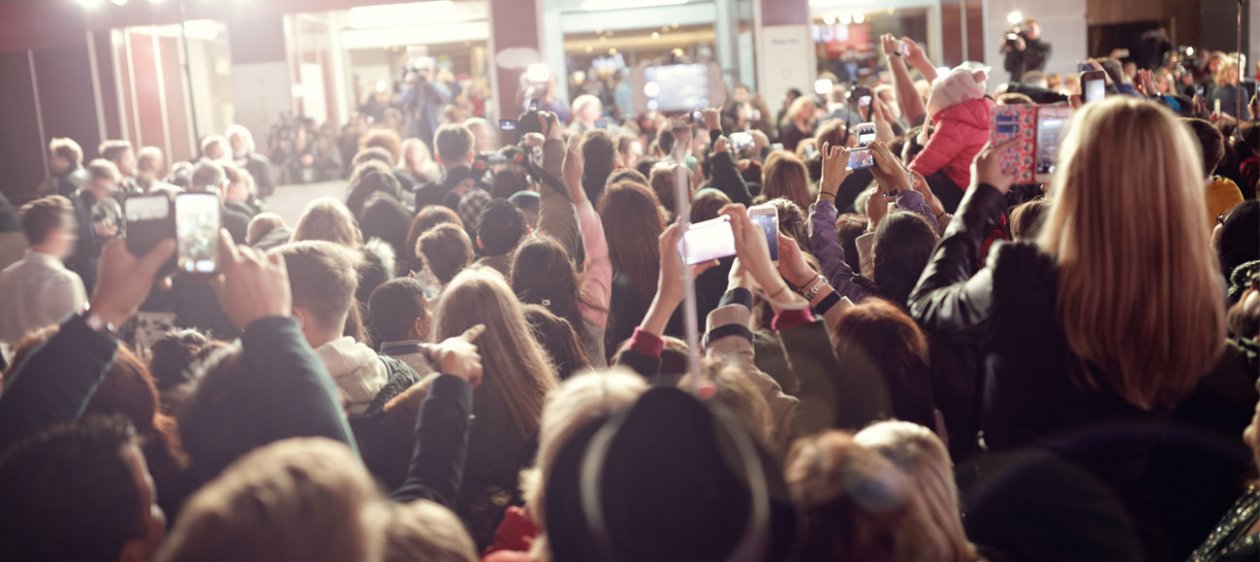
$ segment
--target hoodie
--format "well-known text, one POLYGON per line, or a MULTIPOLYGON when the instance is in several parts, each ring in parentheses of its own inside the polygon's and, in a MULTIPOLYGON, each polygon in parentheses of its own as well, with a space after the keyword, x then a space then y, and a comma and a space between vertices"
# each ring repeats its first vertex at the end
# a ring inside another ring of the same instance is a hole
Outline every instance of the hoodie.
POLYGON ((330 342, 315 349, 315 353, 331 375, 336 386, 347 415, 354 416, 366 413, 381 391, 389 382, 389 371, 376 352, 369 347, 347 336, 330 342))
POLYGON ((910 165, 910 169, 927 177, 942 171, 962 190, 966 190, 970 184, 970 168, 972 161, 988 140, 990 129, 990 111, 995 102, 985 97, 987 78, 987 68, 964 64, 937 79, 933 84, 928 104, 929 118, 936 128, 923 149, 910 165))

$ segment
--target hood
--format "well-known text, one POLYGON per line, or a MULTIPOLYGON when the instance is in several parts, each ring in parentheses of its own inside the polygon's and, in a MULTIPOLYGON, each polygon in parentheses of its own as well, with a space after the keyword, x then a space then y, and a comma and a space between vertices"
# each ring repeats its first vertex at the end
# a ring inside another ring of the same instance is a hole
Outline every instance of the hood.
POLYGON ((963 102, 949 107, 934 116, 933 122, 937 123, 948 120, 961 123, 973 128, 986 130, 990 130, 990 112, 995 103, 990 98, 981 98, 963 102))
POLYGON ((348 416, 358 415, 365 412, 388 381, 387 369, 374 350, 350 337, 344 337, 328 343, 314 350, 316 355, 325 366, 332 377, 348 416))

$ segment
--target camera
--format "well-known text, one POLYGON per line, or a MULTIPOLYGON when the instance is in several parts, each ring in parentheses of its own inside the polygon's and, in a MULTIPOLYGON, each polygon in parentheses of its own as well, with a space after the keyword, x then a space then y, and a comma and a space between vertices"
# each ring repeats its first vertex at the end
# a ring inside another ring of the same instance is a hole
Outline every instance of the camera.
POLYGON ((525 134, 534 133, 543 133, 543 129, 539 117, 540 113, 539 108, 539 98, 531 98, 529 101, 527 111, 521 114, 517 120, 515 130, 518 136, 523 138, 525 134))

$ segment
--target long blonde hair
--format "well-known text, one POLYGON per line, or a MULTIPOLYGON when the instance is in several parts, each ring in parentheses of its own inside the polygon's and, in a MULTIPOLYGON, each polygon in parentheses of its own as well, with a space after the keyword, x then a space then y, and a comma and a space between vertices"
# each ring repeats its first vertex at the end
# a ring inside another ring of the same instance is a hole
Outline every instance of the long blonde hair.
POLYGON ((475 342, 480 352, 485 379, 475 393, 474 410, 479 422, 502 418, 502 413, 494 411, 500 407, 506 410, 508 427, 498 427, 496 431, 513 433, 523 441, 537 432, 545 395, 557 384, 554 369, 541 347, 532 335, 525 319, 523 307, 500 274, 487 268, 475 268, 460 272, 443 291, 434 315, 434 342, 459 335, 476 324, 485 324, 486 330, 475 342))
POLYGON ((916 533, 923 549, 933 555, 928 559, 936 561, 967 562, 978 559, 976 549, 968 540, 961 519, 958 496, 951 460, 946 447, 937 435, 927 428, 915 423, 894 420, 876 423, 857 433, 853 439, 859 445, 876 450, 910 477, 915 496, 923 506, 926 523, 916 533))
POLYGON ((313 200, 306 208, 295 226, 291 241, 323 240, 336 243, 352 249, 358 249, 363 243, 362 235, 356 220, 345 205, 336 199, 328 197, 313 200))
MULTIPOLYGON (((1085 106, 1073 117, 1060 149, 1056 174, 1050 189, 1051 207, 1038 243, 1058 264, 1057 314, 1072 352, 1100 373, 1106 384, 1132 405, 1145 409, 1172 407, 1192 389, 1202 375, 1214 365, 1225 339, 1225 316, 1218 263, 1211 252, 1198 150, 1187 129, 1168 110, 1149 102, 1117 97, 1085 106)), ((1085 369, 1084 382, 1096 388, 1100 383, 1085 369)))

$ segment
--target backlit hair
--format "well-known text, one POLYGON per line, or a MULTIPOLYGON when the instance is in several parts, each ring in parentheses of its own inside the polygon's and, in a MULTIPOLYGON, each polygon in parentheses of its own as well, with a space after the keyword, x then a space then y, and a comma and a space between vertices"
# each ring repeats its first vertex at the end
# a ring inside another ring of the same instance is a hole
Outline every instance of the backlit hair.
POLYGON ((49 151, 55 156, 63 158, 70 162, 72 167, 76 167, 82 163, 83 157, 83 153, 79 144, 72 139, 63 137, 53 137, 49 143, 49 151))
MULTIPOLYGON (((1240 69, 1238 59, 1233 56, 1228 55, 1223 57, 1221 62, 1213 77, 1215 84, 1219 87, 1224 87, 1238 84, 1240 69)), ((1245 95, 1245 93, 1241 93, 1240 95, 1245 95)))
POLYGON ((463 229, 453 224, 439 224, 420 236, 415 247, 416 254, 421 257, 430 272, 443 284, 447 284, 461 271, 474 261, 475 255, 471 241, 463 229))
POLYGON ((476 562, 480 559, 474 543, 458 517, 448 509, 435 502, 427 500, 417 500, 410 503, 391 505, 389 520, 385 532, 384 562, 412 562, 421 561, 444 562, 476 562))
POLYGON ((311 201, 296 224, 291 240, 295 242, 301 241, 318 240, 332 242, 353 249, 359 248, 363 242, 360 230, 354 217, 344 204, 330 196, 311 201))
POLYGON ((1197 144, 1171 112, 1156 104, 1124 97, 1115 97, 1078 109, 1060 146, 1059 164, 1049 192, 1051 207, 1038 243, 1058 264, 1057 313, 1071 351, 1095 369, 1081 369, 1086 385, 1102 386, 1092 373, 1098 373, 1126 402, 1143 409, 1171 407, 1189 392, 1217 359, 1225 338, 1225 315, 1218 264, 1211 250, 1197 144))
POLYGON ((623 368, 618 367, 603 371, 582 373, 564 382, 547 395, 542 411, 538 450, 533 467, 522 473, 522 490, 531 519, 540 527, 531 552, 535 560, 545 562, 551 559, 545 524, 546 479, 550 474, 557 454, 576 432, 590 424, 628 409, 649 387, 644 378, 623 368))
POLYGON ((928 428, 911 422, 894 420, 875 423, 859 432, 853 438, 857 444, 877 451, 899 468, 910 478, 914 495, 923 506, 926 517, 923 525, 914 533, 926 553, 931 553, 925 560, 945 562, 970 562, 977 559, 976 549, 968 540, 961 519, 958 496, 950 456, 943 442, 928 428))
POLYGON ((326 241, 312 240, 288 243, 271 251, 284 257, 292 294, 292 307, 305 310, 320 329, 329 330, 344 325, 353 303, 358 284, 357 267, 361 259, 360 254, 337 244, 326 241))
POLYGON ((156 559, 162 562, 204 562, 228 560, 247 562, 336 562, 377 560, 380 555, 384 523, 384 510, 373 479, 357 455, 344 445, 325 438, 298 438, 279 441, 245 455, 214 480, 200 489, 186 504, 156 559))
POLYGON ((811 203, 812 195, 808 170, 803 162, 795 155, 785 151, 778 151, 773 153, 767 158, 763 171, 763 185, 762 192, 767 199, 783 198, 793 202, 802 209, 808 209, 811 203))

